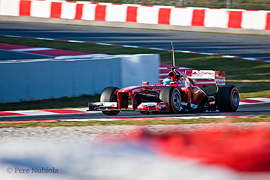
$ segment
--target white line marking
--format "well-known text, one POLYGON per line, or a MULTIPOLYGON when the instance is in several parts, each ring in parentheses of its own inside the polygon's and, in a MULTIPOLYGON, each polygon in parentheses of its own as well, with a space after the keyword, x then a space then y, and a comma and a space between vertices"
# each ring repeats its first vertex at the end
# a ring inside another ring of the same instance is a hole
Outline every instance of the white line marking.
POLYGON ((237 56, 225 55, 221 57, 230 58, 235 58, 237 56))
POLYGON ((50 38, 44 38, 38 37, 34 39, 45 40, 55 40, 50 38))
POLYGON ((6 112, 15 113, 22 114, 27 116, 31 116, 44 115, 55 115, 58 113, 54 113, 40 110, 28 110, 24 111, 8 111, 6 112))
POLYGON ((187 51, 179 50, 175 50, 176 52, 189 53, 192 51, 187 51))
POLYGON ((240 102, 239 105, 244 105, 255 104, 257 103, 250 103, 244 102, 240 102))
POLYGON ((213 56, 215 54, 211 53, 199 53, 203 55, 208 55, 213 56))
POLYGON ((111 121, 122 120, 120 119, 109 119, 104 118, 100 119, 59 119, 59 121, 80 121, 78 122, 82 121, 80 122, 89 121, 111 121))
MULTIPOLYGON (((92 119, 88 118, 90 119, 62 119, 59 121, 112 121, 123 120, 127 119, 132 120, 129 118, 131 118, 135 120, 144 120, 153 118, 151 117, 138 117, 130 116, 132 117, 118 118, 107 118, 109 119, 105 118, 97 119, 96 118, 92 119)), ((191 116, 187 117, 164 117, 164 118, 181 119, 191 119, 208 118, 225 118, 228 116, 191 116)), ((160 118, 162 118, 161 116, 160 118)))
POLYGON ((71 110, 84 111, 88 110, 89 109, 85 107, 86 108, 76 108, 71 110))
POLYGON ((207 118, 225 118, 228 116, 191 116, 187 117, 172 117, 170 118, 179 119, 192 119, 207 118))
POLYGON ((247 60, 256 61, 258 59, 254 58, 243 58, 241 59, 247 60))
POLYGON ((156 50, 164 50, 166 49, 158 48, 149 48, 147 49, 156 50))
POLYGON ((53 48, 26 48, 22 49, 13 49, 9 51, 13 51, 18 52, 31 51, 40 51, 49 50, 53 50, 53 48))
POLYGON ((138 46, 126 45, 121 45, 124 47, 137 48, 138 48, 138 46))
POLYGON ((85 42, 83 41, 72 40, 68 40, 68 42, 83 43, 85 42))
POLYGON ((97 43, 95 44, 102 45, 111 45, 113 44, 103 43, 97 43))
POLYGON ((262 102, 266 103, 270 102, 270 98, 247 98, 253 100, 264 101, 262 102))
POLYGON ((13 37, 20 38, 22 36, 9 35, 4 35, 7 37, 13 37))

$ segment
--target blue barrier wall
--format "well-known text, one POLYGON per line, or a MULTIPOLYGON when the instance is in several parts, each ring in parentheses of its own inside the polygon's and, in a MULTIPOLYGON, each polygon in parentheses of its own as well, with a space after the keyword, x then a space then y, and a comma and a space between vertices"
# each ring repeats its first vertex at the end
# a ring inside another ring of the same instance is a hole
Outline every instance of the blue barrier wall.
POLYGON ((18 61, 4 61, 0 62, 0 103, 36 100, 54 98, 78 96, 85 94, 93 95, 96 94, 100 94, 105 87, 110 86, 115 86, 120 88, 128 86, 139 85, 141 84, 142 80, 152 83, 158 83, 159 55, 154 54, 150 55, 125 55, 93 59, 71 59, 59 60, 53 59, 18 61))

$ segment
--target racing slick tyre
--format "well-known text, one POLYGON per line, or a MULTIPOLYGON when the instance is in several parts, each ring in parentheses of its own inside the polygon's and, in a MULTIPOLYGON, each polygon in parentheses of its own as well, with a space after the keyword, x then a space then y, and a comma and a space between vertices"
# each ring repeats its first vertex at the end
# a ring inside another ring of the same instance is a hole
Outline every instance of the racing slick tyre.
MULTIPOLYGON (((100 102, 117 102, 117 91, 120 90, 116 87, 106 87, 102 92, 100 98, 100 102)), ((103 114, 110 115, 116 115, 120 112, 118 111, 103 111, 102 110, 103 114)))
POLYGON ((169 112, 172 113, 178 113, 180 111, 181 105, 181 96, 180 92, 176 87, 168 86, 166 87, 165 87, 160 91, 159 98, 161 100, 164 102, 169 104, 169 112))
POLYGON ((220 112, 234 112, 238 109, 239 103, 239 93, 238 89, 234 86, 221 86, 223 87, 219 87, 216 97, 216 104, 220 112))

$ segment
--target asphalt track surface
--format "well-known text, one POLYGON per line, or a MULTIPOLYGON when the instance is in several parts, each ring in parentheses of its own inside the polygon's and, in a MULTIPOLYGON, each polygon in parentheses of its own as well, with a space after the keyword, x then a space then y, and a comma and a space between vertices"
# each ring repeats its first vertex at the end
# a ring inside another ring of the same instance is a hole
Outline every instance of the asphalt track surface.
POLYGON ((127 112, 121 111, 118 115, 114 116, 110 116, 106 115, 99 111, 94 111, 86 113, 78 114, 67 114, 55 115, 33 116, 29 116, 7 117, 9 116, 4 117, 0 117, 0 121, 16 121, 39 120, 108 120, 118 118, 116 119, 137 118, 144 118, 167 117, 183 117, 206 116, 243 116, 243 117, 247 116, 266 115, 270 115, 270 103, 265 103, 267 104, 259 104, 243 105, 239 106, 239 108, 236 112, 226 113, 222 113, 218 111, 204 112, 183 112, 176 114, 142 114, 139 112, 130 111, 132 112, 127 112))
MULTIPOLYGON (((149 30, 141 29, 110 28, 104 27, 80 26, 46 24, 8 22, 0 22, 0 35, 7 35, 48 38, 68 40, 74 40, 87 41, 101 43, 109 43, 123 45, 130 45, 146 47, 161 48, 170 48, 170 42, 174 41, 175 49, 201 52, 218 53, 237 56, 258 58, 270 60, 270 37, 223 34, 205 33, 174 31, 149 30)), ((193 116, 243 116, 266 115, 270 115, 270 103, 262 104, 244 105, 240 106, 237 112, 224 114, 217 111, 215 112, 194 113, 186 112, 187 113, 172 114, 143 115, 138 112, 122 112, 115 116, 110 116, 104 115, 100 112, 79 114, 55 115, 45 116, 0 117, 0 121, 15 120, 50 120, 55 119, 59 120, 64 119, 90 119, 123 118, 158 117, 193 116)), ((1 55, 1 60, 16 59, 23 59, 44 58, 44 56, 34 55, 24 53, 4 51, 0 51, 1 55)))
POLYGON ((216 53, 226 55, 230 55, 251 58, 270 60, 270 36, 264 36, 239 35, 229 34, 203 33, 192 32, 176 31, 154 30, 139 29, 117 28, 85 26, 67 25, 47 24, 12 22, 0 22, 0 35, 10 35, 32 37, 51 38, 55 39, 70 40, 87 41, 99 43, 108 43, 122 45, 142 46, 143 47, 161 48, 170 49, 170 42, 174 42, 175 50, 181 50, 210 53, 216 53))

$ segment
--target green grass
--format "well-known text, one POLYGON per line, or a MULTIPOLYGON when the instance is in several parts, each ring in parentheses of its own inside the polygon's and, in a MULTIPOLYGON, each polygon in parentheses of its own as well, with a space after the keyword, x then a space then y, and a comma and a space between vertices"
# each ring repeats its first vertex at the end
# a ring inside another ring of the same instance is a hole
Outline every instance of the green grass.
POLYGON ((80 122, 81 121, 70 121, 48 122, 31 122, 27 121, 19 123, 0 123, 0 128, 15 128, 36 127, 58 127, 62 126, 66 127, 79 126, 105 126, 126 125, 142 125, 140 126, 147 125, 168 125, 187 124, 208 123, 214 123, 227 122, 231 123, 242 122, 270 122, 270 116, 254 116, 256 117, 246 118, 225 118, 219 119, 211 118, 189 119, 177 119, 155 120, 138 120, 128 121, 124 120, 108 121, 90 121, 92 120, 80 122))
MULTIPOLYGON (((240 98, 261 97, 266 97, 270 96, 270 63, 255 61, 249 61, 240 59, 224 58, 216 56, 209 56, 197 54, 175 52, 176 64, 178 65, 196 69, 205 69, 226 71, 226 84, 235 85, 237 86, 240 92, 240 98)), ((0 36, 0 42, 3 43, 15 44, 38 47, 46 47, 69 50, 86 52, 89 53, 102 53, 115 55, 116 54, 160 54, 161 62, 167 63, 171 63, 171 52, 169 51, 152 50, 146 49, 129 48, 118 46, 111 46, 82 43, 75 43, 59 41, 40 40, 27 38, 17 38, 0 36)), ((93 97, 81 96, 83 97, 66 98, 37 101, 14 103, 10 103, 0 104, 0 111, 7 110, 38 109, 76 107, 87 106, 87 101, 98 101, 98 96, 93 97)))
POLYGON ((92 96, 90 95, 81 95, 83 96, 75 97, 66 97, 54 99, 39 100, 33 101, 24 101, 16 103, 0 103, 0 111, 17 110, 26 110, 45 109, 50 109, 69 108, 73 108, 86 107, 88 102, 95 102, 99 101, 99 95, 92 96))

